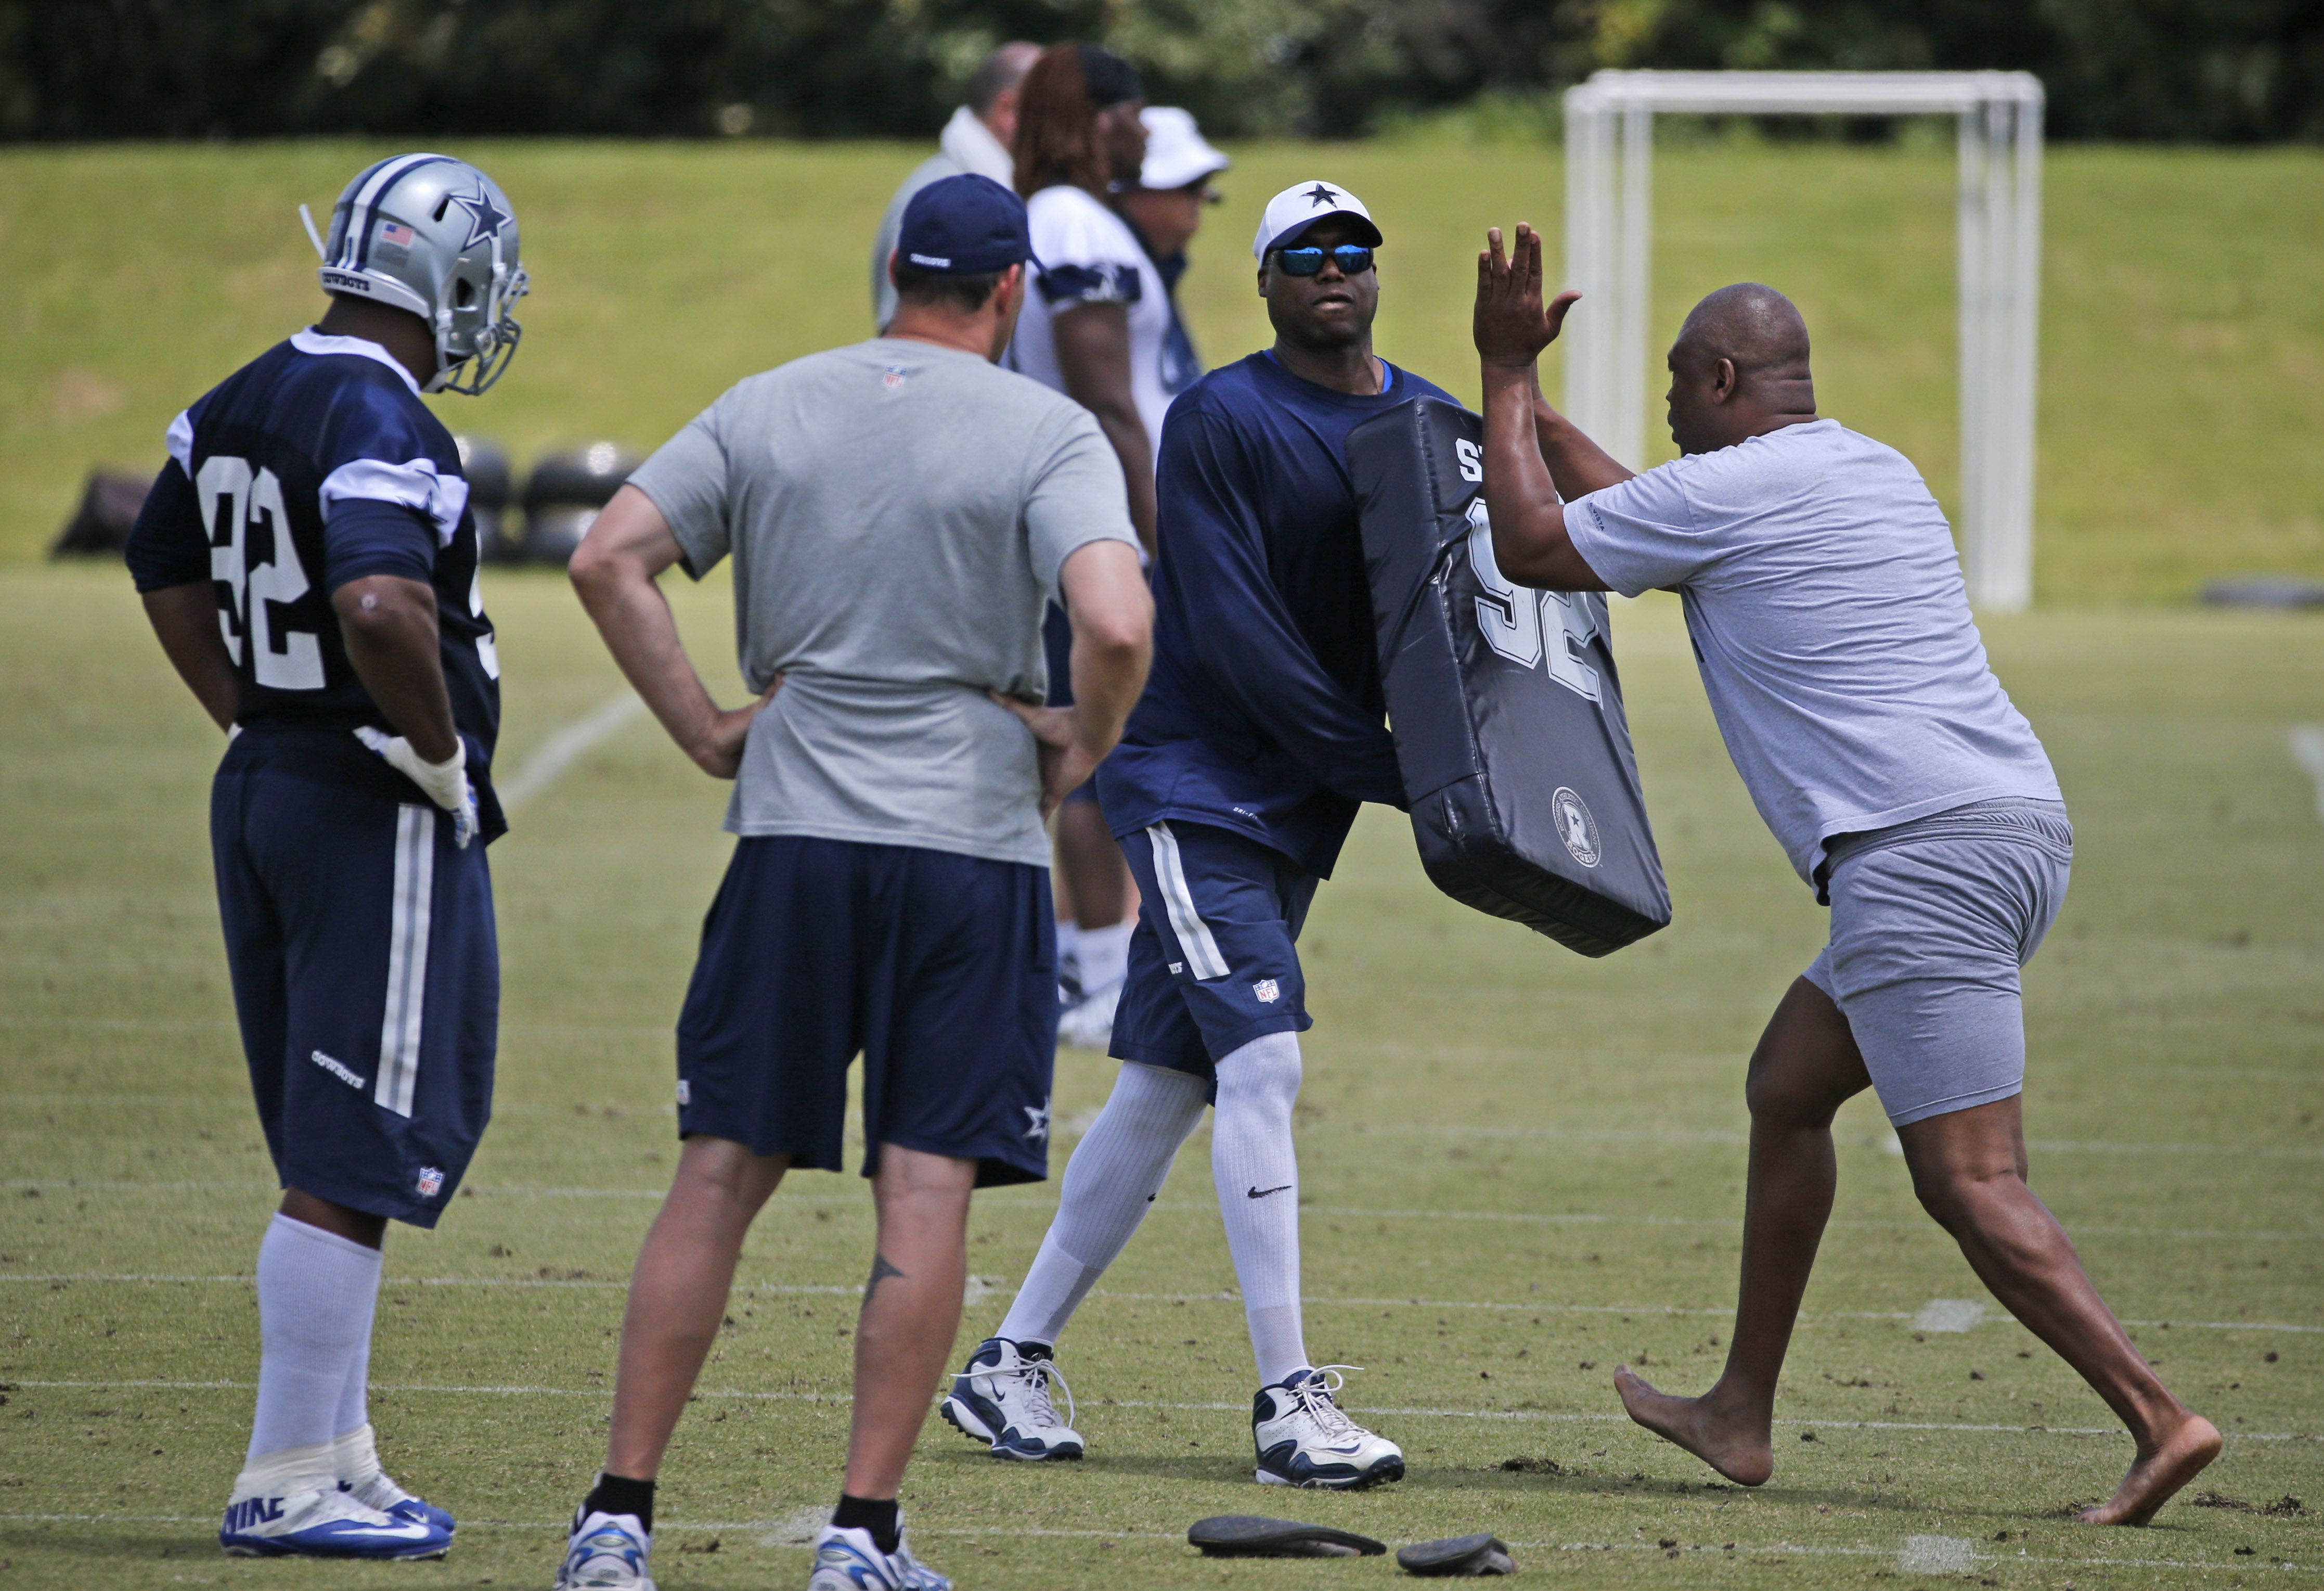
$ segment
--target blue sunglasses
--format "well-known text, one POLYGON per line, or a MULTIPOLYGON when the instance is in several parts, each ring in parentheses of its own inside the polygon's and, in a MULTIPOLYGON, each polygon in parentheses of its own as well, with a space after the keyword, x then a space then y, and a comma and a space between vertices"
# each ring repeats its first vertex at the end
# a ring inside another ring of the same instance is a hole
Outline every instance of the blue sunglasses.
POLYGON ((1344 276, 1354 276, 1374 269, 1374 249, 1362 245, 1342 245, 1329 250, 1317 246, 1289 247, 1276 251, 1277 259, 1284 273, 1295 277, 1313 277, 1320 273, 1328 255, 1344 276))

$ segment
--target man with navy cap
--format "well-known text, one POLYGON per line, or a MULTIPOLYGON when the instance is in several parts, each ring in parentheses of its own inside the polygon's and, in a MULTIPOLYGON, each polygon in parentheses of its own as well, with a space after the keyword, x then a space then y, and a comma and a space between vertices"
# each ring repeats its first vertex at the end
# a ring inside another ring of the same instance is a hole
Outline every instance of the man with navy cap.
POLYGON ((1028 378, 996 367, 1021 305, 1029 245, 1022 201, 990 179, 964 174, 931 183, 906 208, 892 269, 899 306, 885 337, 799 359, 735 385, 632 475, 575 554, 571 577, 620 665, 678 745, 711 775, 736 781, 725 827, 740 837, 707 921, 678 1031, 679 1168, 632 1276, 604 1468, 576 1517, 559 1587, 645 1588, 657 1470, 724 1316, 734 1267, 750 1223, 789 1168, 841 1170, 849 1065, 859 1051, 878 1244, 859 1319, 851 1437, 840 1506, 816 1544, 812 1591, 943 1590, 903 1545, 897 1493, 960 1318, 971 1190, 1045 1178, 1057 981, 1043 819, 1112 748, 1147 672, 1151 615, 1119 463, 1088 411, 1028 378), (690 663, 655 578, 674 564, 696 579, 732 554, 741 670, 757 701, 721 711, 690 663), (1052 599, 1070 615, 1074 707, 1046 708, 1040 615, 1052 599))
POLYGON ((1007 1458, 1079 1457, 1084 1438, 1059 1420, 1047 1392, 1057 1336, 1140 1222, 1180 1146, 1214 1103, 1211 1165, 1259 1373, 1252 1426, 1257 1479, 1265 1484, 1354 1490, 1403 1475, 1403 1452, 1338 1408, 1339 1366, 1315 1364, 1304 1341, 1293 1111, 1302 1074, 1298 1034, 1311 1026, 1296 943, 1318 883, 1329 874, 1361 801, 1406 805, 1379 680, 1354 490, 1342 458, 1345 436, 1367 417, 1441 390, 1371 354, 1381 234, 1360 201, 1339 184, 1313 180, 1270 200, 1254 243, 1259 288, 1277 335, 1272 347, 1204 376, 1176 399, 1163 425, 1159 459, 1154 670, 1147 690, 1097 782, 1105 819, 1130 862, 1142 894, 1110 1051, 1126 1063, 1108 1103, 1068 1161, 1058 1213, 1006 1318, 956 1379, 945 1414, 1007 1458))

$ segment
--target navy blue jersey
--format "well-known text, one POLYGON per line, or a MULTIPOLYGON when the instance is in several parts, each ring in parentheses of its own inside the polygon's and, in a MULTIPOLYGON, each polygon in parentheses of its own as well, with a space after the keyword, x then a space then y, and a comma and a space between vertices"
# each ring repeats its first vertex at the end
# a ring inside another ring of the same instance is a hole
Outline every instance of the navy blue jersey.
POLYGON ((329 597, 338 587, 368 575, 395 575, 430 584, 436 593, 443 669, 456 726, 468 741, 480 793, 497 733, 499 663, 478 581, 478 543, 456 444, 406 370, 375 343, 307 330, 269 350, 193 404, 169 429, 170 458, 130 536, 126 560, 141 593, 208 580, 215 592, 222 634, 240 675, 238 723, 254 729, 339 731, 366 726, 394 732, 351 667, 329 597))
POLYGON ((1245 833, 1319 876, 1328 876, 1361 801, 1405 804, 1393 740, 1387 729, 1356 496, 1342 454, 1346 434, 1363 421, 1421 395, 1452 401, 1436 386, 1389 365, 1387 391, 1374 397, 1344 394, 1294 376, 1264 350, 1204 376, 1174 402, 1161 433, 1157 476, 1158 516, 1154 661, 1146 691, 1098 776, 1101 800, 1113 832, 1124 836, 1168 819, 1214 825, 1245 833))

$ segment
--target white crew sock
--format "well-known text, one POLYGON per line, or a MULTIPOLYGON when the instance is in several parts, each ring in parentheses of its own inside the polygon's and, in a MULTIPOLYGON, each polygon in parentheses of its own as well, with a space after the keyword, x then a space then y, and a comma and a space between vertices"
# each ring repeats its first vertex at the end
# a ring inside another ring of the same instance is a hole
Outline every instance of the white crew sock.
POLYGON ((1247 1320, 1262 1386, 1276 1384, 1308 1365, 1302 1328, 1296 1164, 1292 1135, 1293 1109, 1302 1074, 1297 1035, 1286 1031, 1257 1038, 1218 1061, 1216 1113, 1213 1140, 1213 1170, 1228 1243, 1246 1306, 1247 1320))
POLYGON ((1125 979, 1130 942, 1135 925, 1133 920, 1127 920, 1106 928, 1080 930, 1076 942, 1084 990, 1093 994, 1121 983, 1125 979))
POLYGON ((349 1379, 367 1348, 382 1268, 380 1252, 280 1214, 273 1217, 261 1248, 255 1271, 263 1344, 255 1415, 244 1469, 257 1468, 256 1461, 289 1449, 316 1448, 327 1454, 334 1445, 349 1379))
POLYGON ((1080 940, 1080 931, 1075 921, 1070 919, 1059 919, 1056 925, 1056 939, 1060 983, 1070 981, 1079 976, 1078 948, 1080 940))
POLYGON ((1064 1173, 1060 1207, 998 1335, 1011 1341, 1054 1345, 1084 1298, 1134 1233, 1166 1179, 1178 1147, 1202 1118, 1207 1091, 1202 1079, 1182 1072, 1128 1061, 1096 1122, 1074 1150, 1064 1173))

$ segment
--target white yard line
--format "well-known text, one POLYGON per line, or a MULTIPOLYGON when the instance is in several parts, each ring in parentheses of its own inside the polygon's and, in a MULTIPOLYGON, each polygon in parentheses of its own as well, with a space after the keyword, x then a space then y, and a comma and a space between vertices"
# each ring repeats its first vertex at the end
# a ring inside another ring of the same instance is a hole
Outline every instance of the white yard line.
POLYGON ((495 785, 503 808, 512 810, 549 789, 585 755, 646 712, 645 703, 626 686, 586 715, 551 732, 511 778, 495 785))
MULTIPOLYGON (((1685 1306, 1648 1303, 1577 1304, 1538 1300, 1486 1300, 1380 1296, 1309 1296, 1304 1301, 1314 1307, 1470 1310, 1515 1314, 1730 1318, 1732 1305, 1685 1306)), ((1907 1323, 1915 1330, 1940 1333, 1966 1332, 1981 1324, 2014 1324, 2014 1317, 1991 1313, 1974 1300, 1937 1300, 1918 1310, 1824 1310, 1800 1314, 1801 1326, 1832 1320, 1867 1320, 1907 1323)), ((0 1274, 0 1284, 74 1285, 253 1285, 247 1273, 41 1272, 0 1274)), ((629 1287, 627 1279, 438 1276, 385 1278, 383 1287, 619 1290, 629 1287)), ((2127 1327, 2324 1335, 2324 1326, 2292 1322, 2158 1319, 2123 1319, 2127 1327)), ((1181 1304, 1218 1303, 1241 1305, 1240 1296, 1234 1291, 1142 1292, 1098 1288, 1090 1296, 1120 1301, 1181 1304)), ((858 1296, 858 1284, 737 1284, 737 1293, 758 1296, 858 1296)), ((971 1278, 984 1289, 971 1297, 996 1296, 1011 1290, 1006 1279, 971 1278)))
POLYGON ((2324 725, 2304 725, 2292 727, 2289 735, 2289 748, 2294 762, 2309 773, 2315 783, 2317 809, 2319 820, 2324 820, 2324 725))
MULTIPOLYGON (((1682 1549, 1667 1549, 1646 1541, 1604 1542, 1508 1540, 1513 1550, 1570 1553, 1711 1553, 1716 1555, 1897 1559, 1898 1546, 1865 1543, 1810 1545, 1784 1542, 1690 1543, 1682 1549)), ((2031 1554, 2021 1549, 2015 1552, 1973 1552, 1974 1563, 2015 1563, 2150 1569, 2170 1568, 2246 1574, 2265 1572, 2324 1573, 2324 1566, 2247 1559, 2212 1560, 2031 1554)), ((1038 1527, 1018 1523, 955 1527, 915 1523, 914 1538, 972 1539, 995 1536, 1051 1540, 1097 1540, 1181 1543, 1185 1536, 1178 1531, 1114 1531, 1038 1527)), ((45 1512, 0 1512, 0 1523, 129 1523, 214 1528, 217 1516, 45 1512)), ((659 1521, 656 1533, 762 1533, 761 1547, 791 1547, 801 1514, 787 1521, 659 1521)), ((556 1536, 570 1529, 570 1520, 525 1521, 461 1518, 462 1529, 529 1531, 556 1536)), ((819 1524, 823 1510, 812 1510, 819 1524)))
MULTIPOLYGON (((2126 1434, 2121 1427, 2066 1427, 1988 1423, 1836 1419, 1778 1418, 1774 1425, 1822 1430, 1923 1431, 2012 1436, 2121 1437, 2126 1434)), ((1360 1405, 1351 1401, 1350 1410, 1366 1415, 1526 1423, 1628 1425, 1632 1422, 1622 1413, 1360 1405)), ((611 1399, 612 1387, 565 1388, 517 1384, 374 1383, 373 1393, 454 1396, 538 1397, 611 1399)), ((255 1383, 212 1381, 13 1379, 6 1384, 18 1389, 112 1391, 254 1391, 255 1383)), ((848 1405, 849 1394, 706 1388, 693 1394, 700 1400, 848 1405)), ((1179 1412, 1249 1412, 1250 1401, 1192 1401, 1094 1398, 1091 1406, 1179 1412)), ((2235 1431, 2224 1433, 2230 1441, 2324 1442, 2324 1435, 2295 1432, 2235 1431)))

